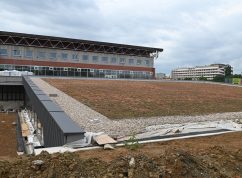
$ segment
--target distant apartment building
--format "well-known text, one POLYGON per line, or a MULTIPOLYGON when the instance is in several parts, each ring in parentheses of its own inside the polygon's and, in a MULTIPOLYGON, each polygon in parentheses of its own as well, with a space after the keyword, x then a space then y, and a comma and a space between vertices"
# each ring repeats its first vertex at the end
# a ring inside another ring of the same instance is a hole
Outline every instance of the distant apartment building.
POLYGON ((179 68, 172 70, 171 75, 172 79, 177 80, 182 80, 187 79, 189 78, 193 80, 197 80, 202 77, 207 78, 207 80, 212 80, 215 76, 220 75, 225 75, 225 68, 229 65, 221 64, 210 64, 212 65, 204 66, 200 66, 184 68, 179 68))

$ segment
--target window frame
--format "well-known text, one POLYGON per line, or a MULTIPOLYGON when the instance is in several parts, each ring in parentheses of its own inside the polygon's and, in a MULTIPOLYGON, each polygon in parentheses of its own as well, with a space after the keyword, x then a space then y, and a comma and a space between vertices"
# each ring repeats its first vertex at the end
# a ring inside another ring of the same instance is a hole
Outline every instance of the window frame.
POLYGON ((130 58, 132 59, 129 59, 129 64, 132 65, 134 64, 134 59, 130 58), (132 62, 131 63, 131 61, 132 61, 132 62))
POLYGON ((106 56, 102 56, 101 58, 101 62, 107 64, 108 62, 108 57, 106 56))
POLYGON ((120 58, 119 60, 119 64, 125 64, 126 63, 126 59, 124 58, 120 58), (123 61, 123 62, 122 63, 122 61, 123 61))
POLYGON ((112 57, 111 59, 111 63, 114 64, 118 63, 117 62, 117 58, 116 57, 112 57), (114 63, 114 61, 115 61, 115 62, 114 63))
POLYGON ((40 51, 38 51, 37 54, 37 58, 40 59, 45 59, 46 57, 46 52, 40 51))
POLYGON ((61 59, 64 61, 68 60, 68 53, 61 53, 61 59), (64 57, 65 56, 67 57, 64 57))
POLYGON ((0 48, 0 56, 8 56, 8 50, 4 48, 0 48), (3 50, 7 53, 2 53, 1 50, 3 50))
POLYGON ((142 65, 142 60, 141 59, 137 59, 136 64, 138 65, 142 65))
POLYGON ((15 57, 20 57, 21 55, 21 50, 17 49, 13 49, 12 51, 12 55, 15 57), (19 52, 17 55, 16 52, 19 52))
POLYGON ((78 54, 72 54, 72 60, 75 61, 79 61, 78 54))
POLYGON ((25 57, 28 58, 33 58, 33 50, 25 50, 25 57), (31 57, 29 54, 28 56, 29 52, 31 52, 31 57))
POLYGON ((99 59, 99 56, 92 56, 92 62, 94 63, 98 63, 99 59))
POLYGON ((89 61, 89 55, 87 54, 83 54, 82 56, 82 60, 85 61, 89 61))
POLYGON ((55 59, 56 61, 57 57, 57 53, 55 52, 50 52, 49 55, 49 59, 55 59), (55 54, 55 57, 52 56, 52 54, 55 54))

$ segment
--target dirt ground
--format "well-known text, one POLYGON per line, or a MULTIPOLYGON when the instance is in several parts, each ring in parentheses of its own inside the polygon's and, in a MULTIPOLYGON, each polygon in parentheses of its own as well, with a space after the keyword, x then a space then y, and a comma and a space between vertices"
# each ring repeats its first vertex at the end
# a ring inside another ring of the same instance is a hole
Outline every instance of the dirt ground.
POLYGON ((218 177, 222 178, 229 177, 237 178, 242 177, 242 132, 237 132, 235 133, 229 133, 222 135, 196 138, 172 141, 140 145, 136 150, 130 150, 126 147, 118 148, 114 150, 105 150, 101 149, 85 151, 73 153, 56 154, 50 155, 48 153, 44 152, 37 156, 20 156, 10 162, 6 161, 0 161, 0 177, 15 177, 22 178, 27 177, 66 178, 71 177, 94 178, 92 177, 101 178, 116 178, 120 177, 145 178, 152 177, 156 178, 185 177, 218 177), (40 165, 36 165, 32 162, 36 160, 40 160, 44 162, 40 165), (130 164, 131 159, 134 159, 134 164, 130 164))
POLYGON ((7 159, 12 157, 16 157, 17 153, 16 151, 17 151, 16 132, 16 125, 14 125, 11 123, 16 122, 16 113, 0 113, 0 159, 7 159))
POLYGON ((242 111, 241 104, 242 106, 242 88, 236 87, 218 85, 212 84, 192 83, 170 82, 152 82, 130 81, 93 80, 49 79, 43 79, 57 88, 83 103, 106 116, 111 119, 131 118, 138 117, 166 116, 177 115, 195 115, 215 113, 226 112, 235 112, 242 111))

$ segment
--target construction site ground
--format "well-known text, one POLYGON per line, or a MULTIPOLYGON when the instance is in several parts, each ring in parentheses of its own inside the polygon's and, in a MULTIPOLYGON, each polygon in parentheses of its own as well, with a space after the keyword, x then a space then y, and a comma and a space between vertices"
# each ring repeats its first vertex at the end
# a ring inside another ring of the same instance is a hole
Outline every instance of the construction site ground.
POLYGON ((0 113, 0 159, 8 159, 14 157, 16 157, 17 154, 16 150, 17 150, 16 131, 16 113, 0 113))
MULTIPOLYGON (((14 123, 16 118, 16 114, 12 114, 0 113, 0 178, 10 177, 15 178, 36 177, 40 178, 44 177, 53 178, 79 177, 86 178, 100 177, 113 178, 123 177, 142 178, 154 177, 158 178, 173 177, 235 177, 237 178, 242 177, 242 132, 227 133, 222 135, 193 138, 162 142, 142 144, 136 144, 133 151, 127 146, 117 147, 113 150, 104 150, 103 148, 85 151, 80 151, 73 153, 63 153, 51 154, 44 152, 37 156, 27 155, 17 156, 16 151, 16 126, 14 123)), ((69 95, 99 112, 112 119, 175 115, 194 115, 223 112, 232 112, 242 111, 242 101, 241 97, 242 92, 242 88, 210 84, 167 82, 122 81, 92 80, 74 80, 45 79, 45 80, 69 95)))
POLYGON ((44 80, 79 101, 111 119, 133 118, 142 117, 164 116, 185 115, 201 115, 213 113, 236 112, 242 111, 241 104, 242 106, 242 88, 240 87, 227 86, 223 85, 199 83, 175 82, 161 82, 139 81, 126 81, 104 80, 89 80, 67 79, 50 79, 45 78, 44 80))
POLYGON ((140 145, 136 150, 131 150, 127 147, 120 147, 113 150, 106 150, 100 149, 71 153, 55 154, 51 155, 46 152, 42 152, 39 156, 19 156, 8 161, 0 161, 0 177, 16 177, 20 178, 29 177, 47 177, 51 178, 56 177, 60 178, 73 177, 81 177, 85 178, 90 177, 108 177, 112 178, 125 177, 141 178, 154 177, 158 178, 173 177, 179 178, 180 177, 242 177, 242 132, 236 132, 215 136, 203 137, 147 144, 140 145), (35 164, 36 160, 42 160, 35 164))

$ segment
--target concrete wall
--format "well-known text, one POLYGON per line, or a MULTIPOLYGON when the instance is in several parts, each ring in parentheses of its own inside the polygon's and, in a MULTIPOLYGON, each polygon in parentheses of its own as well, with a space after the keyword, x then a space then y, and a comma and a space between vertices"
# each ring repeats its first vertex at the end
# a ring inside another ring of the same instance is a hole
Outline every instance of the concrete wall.
POLYGON ((11 109, 16 110, 20 109, 19 108, 24 106, 24 101, 0 101, 0 111, 7 111, 11 109))

